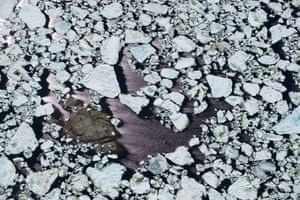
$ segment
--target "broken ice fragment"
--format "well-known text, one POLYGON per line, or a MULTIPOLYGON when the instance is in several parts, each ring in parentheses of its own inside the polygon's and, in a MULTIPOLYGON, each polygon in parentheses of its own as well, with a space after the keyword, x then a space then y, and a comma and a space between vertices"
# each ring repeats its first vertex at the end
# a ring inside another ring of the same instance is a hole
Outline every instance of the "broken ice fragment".
POLYGON ((209 85, 211 90, 212 97, 216 98, 225 97, 229 96, 231 94, 232 90, 232 83, 231 79, 227 78, 220 77, 212 75, 207 75, 206 79, 207 79, 209 85))
POLYGON ((258 62, 264 65, 273 65, 277 63, 278 61, 279 60, 273 57, 274 56, 265 55, 263 57, 262 55, 259 59, 258 57, 258 62))
POLYGON ((300 132, 300 106, 298 106, 293 112, 284 119, 281 121, 276 125, 272 128, 277 134, 299 134, 300 132))
POLYGON ((145 81, 151 84, 155 84, 161 80, 161 78, 158 73, 154 71, 155 72, 151 72, 151 73, 146 75, 144 78, 145 81))
POLYGON ((176 79, 178 77, 179 73, 177 70, 170 68, 163 68, 160 73, 162 77, 170 79, 176 79))
POLYGON ((148 98, 144 97, 135 96, 124 94, 120 94, 119 97, 121 103, 127 106, 134 112, 137 114, 139 114, 142 110, 144 107, 148 106, 149 102, 150 102, 148 98))
POLYGON ((259 27, 264 24, 263 23, 267 21, 267 16, 266 12, 260 9, 259 9, 254 12, 255 11, 250 11, 248 15, 248 21, 250 25, 255 27, 259 27))
POLYGON ((86 171, 86 173, 92 181, 97 188, 101 189, 101 193, 102 191, 104 195, 107 195, 114 199, 115 198, 119 195, 119 191, 120 181, 124 172, 127 171, 125 167, 119 164, 115 163, 111 163, 102 168, 98 168, 88 167, 86 171))
POLYGON ((35 193, 42 196, 43 195, 45 195, 49 190, 51 186, 56 179, 58 175, 58 169, 51 169, 41 172, 30 172, 30 173, 27 178, 26 181, 30 190, 35 193))
POLYGON ((149 43, 151 41, 151 37, 147 36, 142 32, 134 30, 130 30, 129 29, 125 30, 125 43, 149 43))
POLYGON ((189 52, 193 51, 196 47, 195 43, 190 39, 185 36, 179 36, 175 37, 172 41, 173 41, 173 44, 175 48, 178 52, 189 52))
POLYGON ((203 180, 209 185, 213 187, 214 188, 216 188, 220 183, 220 182, 217 176, 213 173, 209 171, 202 175, 203 180))
POLYGON ((4 18, 5 19, 9 17, 13 11, 14 8, 17 2, 17 0, 0 0, 0 6, 1 4, 0 11, 0 18, 4 18))
POLYGON ((179 147, 177 147, 175 151, 170 153, 168 153, 165 155, 167 159, 171 160, 174 163, 181 166, 188 165, 194 163, 194 160, 189 152, 187 147, 181 146, 179 147))
POLYGON ((268 86, 263 86, 260 92, 260 94, 265 101, 270 103, 274 103, 281 100, 283 96, 282 97, 282 93, 268 86))
POLYGON ((145 45, 141 45, 136 47, 132 47, 130 50, 130 51, 134 57, 138 62, 142 63, 153 54, 155 53, 155 49, 149 44, 143 44, 145 45))
POLYGON ((171 100, 178 105, 181 106, 185 98, 185 96, 178 92, 171 92, 167 94, 164 94, 163 97, 165 99, 169 99, 171 100))
POLYGON ((244 103, 245 109, 248 113, 251 116, 258 112, 259 110, 259 103, 255 98, 251 98, 251 99, 245 101, 244 103))
POLYGON ((215 34, 221 32, 225 29, 225 26, 221 24, 213 22, 210 26, 210 33, 215 34))
POLYGON ((13 185, 14 181, 17 176, 15 167, 13 163, 5 156, 1 156, 0 159, 0 187, 6 188, 10 185, 13 185))
POLYGON ((229 194, 233 195, 233 196, 243 200, 252 200, 256 199, 257 195, 257 189, 252 185, 251 180, 247 177, 241 177, 233 183, 233 184, 229 186, 228 191, 229 194))
POLYGON ((88 15, 89 11, 87 10, 85 10, 79 7, 73 6, 71 6, 71 13, 76 16, 80 19, 83 19, 88 15))
POLYGON ((202 199, 202 196, 205 195, 206 191, 205 187, 193 178, 191 178, 187 176, 183 176, 181 179, 181 187, 182 187, 178 192, 176 198, 176 200, 181 200, 185 199, 194 200, 202 199))
POLYGON ((150 159, 149 162, 148 170, 154 174, 161 174, 169 168, 169 164, 167 162, 166 158, 160 154, 157 155, 157 156, 150 159))
POLYGON ((296 31, 294 28, 287 28, 286 26, 279 24, 275 24, 277 25, 272 26, 269 30, 271 34, 272 44, 273 44, 279 41, 283 38, 287 37, 297 32, 296 31))
POLYGON ((54 111, 54 109, 51 103, 46 103, 48 104, 41 105, 36 108, 35 115, 37 117, 39 117, 47 115, 51 115, 54 111))
POLYGON ((116 2, 113 3, 105 6, 104 7, 101 13, 105 18, 110 19, 116 18, 120 17, 123 13, 123 8, 121 4, 116 2))
POLYGON ((182 131, 187 128, 190 122, 188 116, 187 118, 187 114, 181 113, 172 113, 174 114, 170 115, 170 119, 175 127, 177 131, 182 131))
POLYGON ((119 59, 119 52, 121 48, 120 38, 116 36, 113 36, 103 41, 103 43, 101 47, 101 52, 103 61, 107 64, 112 65, 118 64, 117 63, 119 59))
POLYGON ((26 103, 27 101, 28 103, 28 98, 24 95, 19 95, 15 97, 12 103, 12 105, 17 107, 22 105, 26 103))
POLYGON ((139 174, 138 172, 134 174, 130 180, 130 187, 133 191, 133 192, 137 194, 141 194, 149 192, 150 190, 149 178, 147 178, 140 173, 139 174))
POLYGON ((196 64, 195 59, 192 57, 183 57, 179 58, 179 59, 175 65, 175 69, 179 69, 178 70, 182 69, 189 68, 196 64))
POLYGON ((300 72, 300 65, 299 65, 295 63, 291 63, 287 65, 286 68, 288 71, 299 72, 300 72))
POLYGON ((19 14, 19 16, 27 25, 30 29, 33 29, 38 27, 42 27, 45 25, 46 21, 44 14, 42 13, 38 7, 31 5, 27 4, 23 4, 19 14))
POLYGON ((245 91, 246 92, 253 96, 256 96, 258 93, 260 89, 258 84, 254 83, 249 83, 245 82, 244 84, 243 82, 243 88, 245 91))
POLYGON ((10 138, 10 139, 6 146, 5 150, 7 154, 18 154, 24 152, 30 152, 34 151, 37 147, 38 146, 38 142, 35 136, 35 134, 32 128, 26 123, 22 123, 17 130, 14 136, 10 138))
POLYGON ((116 74, 113 67, 109 65, 104 64, 100 64, 100 65, 93 69, 93 71, 82 79, 81 82, 84 85, 88 88, 92 89, 98 92, 102 95, 106 97, 114 98, 120 94, 120 89, 116 74))
POLYGON ((246 53, 242 51, 238 51, 232 55, 228 60, 228 62, 230 69, 235 70, 233 71, 238 71, 242 72, 246 70, 247 68, 246 62, 249 58, 249 55, 246 53))
POLYGON ((69 178, 71 188, 75 191, 78 192, 85 190, 89 185, 89 181, 87 176, 83 174, 73 174, 75 175, 71 175, 69 178))
POLYGON ((155 3, 147 3, 149 4, 145 4, 143 8, 143 10, 148 11, 152 13, 157 15, 160 14, 166 14, 168 10, 169 7, 168 6, 155 3))
POLYGON ((62 34, 63 34, 67 33, 70 29, 72 25, 68 22, 64 21, 60 21, 56 23, 54 27, 56 32, 62 34))

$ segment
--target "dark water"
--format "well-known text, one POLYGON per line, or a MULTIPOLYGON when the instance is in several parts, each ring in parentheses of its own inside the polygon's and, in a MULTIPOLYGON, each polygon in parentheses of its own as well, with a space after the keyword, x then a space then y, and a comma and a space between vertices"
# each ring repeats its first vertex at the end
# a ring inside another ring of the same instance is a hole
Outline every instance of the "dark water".
MULTIPOLYGON (((199 126, 202 121, 216 114, 214 108, 223 109, 229 109, 230 107, 222 101, 217 101, 209 98, 209 108, 202 114, 192 117, 192 121, 188 128, 185 131, 176 133, 160 124, 160 122, 153 116, 146 119, 138 116, 127 107, 121 104, 118 99, 107 99, 106 101, 114 117, 120 118, 123 122, 123 125, 118 130, 121 135, 119 142, 124 145, 128 152, 128 155, 120 160, 122 163, 131 168, 136 168, 141 160, 145 160, 149 154, 152 155, 156 155, 157 153, 170 152, 174 151, 179 146, 184 145, 188 145, 188 141, 192 138, 193 134, 201 137, 201 130, 199 126)), ((120 64, 122 68, 122 73, 125 78, 128 93, 133 94, 142 87, 147 85, 142 76, 130 69, 127 63, 126 57, 124 56, 120 64)), ((188 102, 183 109, 187 113, 192 111, 192 102, 188 102)))

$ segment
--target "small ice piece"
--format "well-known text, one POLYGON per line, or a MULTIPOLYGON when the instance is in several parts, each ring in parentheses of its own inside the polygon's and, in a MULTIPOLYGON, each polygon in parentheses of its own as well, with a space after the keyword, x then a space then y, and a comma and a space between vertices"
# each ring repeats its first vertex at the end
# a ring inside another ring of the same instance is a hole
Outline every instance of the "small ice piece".
POLYGON ((89 13, 89 11, 87 10, 85 10, 79 7, 73 6, 71 6, 71 13, 76 16, 80 19, 84 19, 89 13))
POLYGON ((24 152, 32 152, 37 148, 38 144, 38 142, 35 136, 35 134, 32 128, 26 123, 22 123, 17 130, 14 136, 11 137, 6 146, 5 150, 7 154, 18 154, 24 152))
POLYGON ((144 87, 142 90, 147 96, 154 97, 155 94, 158 88, 156 88, 158 87, 154 85, 151 85, 144 87))
POLYGON ((293 112, 284 119, 281 121, 276 125, 272 128, 276 133, 281 135, 284 134, 299 134, 300 132, 300 106, 298 106, 293 112))
POLYGON ((149 43, 151 41, 151 37, 147 36, 142 32, 134 30, 127 29, 126 31, 125 29, 125 43, 149 43))
POLYGON ((114 98, 119 95, 121 90, 120 89, 118 81, 113 67, 109 65, 104 64, 100 64, 100 65, 93 69, 91 73, 86 75, 81 81, 82 84, 86 86, 86 87, 94 90, 98 92, 102 95, 106 97, 114 98))
POLYGON ((138 172, 131 177, 130 182, 130 187, 135 194, 141 194, 148 193, 150 190, 149 178, 147 178, 140 173, 138 172))
POLYGON ((277 112, 281 114, 282 115, 284 115, 288 113, 288 109, 289 109, 287 102, 288 101, 282 100, 280 101, 278 101, 275 106, 277 112))
POLYGON ((291 98, 291 101, 293 104, 298 106, 300 103, 300 92, 297 92, 291 91, 288 93, 290 100, 291 98))
POLYGON ((214 188, 218 187, 218 186, 220 183, 220 181, 217 176, 213 173, 209 171, 202 175, 202 178, 206 183, 214 188))
POLYGON ((250 83, 247 82, 243 83, 243 87, 244 91, 251 95, 252 96, 256 96, 258 93, 260 89, 258 84, 254 83, 250 83))
POLYGON ((189 71, 187 74, 188 77, 194 80, 199 80, 202 76, 202 74, 200 70, 196 70, 198 71, 189 71))
POLYGON ((209 200, 225 200, 225 199, 219 192, 212 188, 210 188, 208 192, 208 196, 209 200))
POLYGON ((262 26, 267 20, 267 16, 266 12, 261 9, 258 9, 254 11, 250 11, 248 15, 248 21, 251 26, 258 27, 262 26))
POLYGON ((89 185, 89 181, 87 176, 83 174, 74 174, 69 177, 69 179, 70 185, 73 190, 77 192, 80 192, 86 189, 89 185))
POLYGON ((54 111, 54 109, 51 103, 46 103, 48 104, 41 105, 36 108, 35 112, 35 116, 38 117, 44 116, 47 115, 51 115, 54 111))
POLYGON ((138 62, 142 63, 153 54, 155 53, 155 49, 149 44, 146 44, 142 45, 135 47, 130 48, 130 51, 134 57, 138 62))
POLYGON ((147 26, 151 24, 152 20, 151 16, 150 16, 146 14, 141 14, 139 17, 139 23, 143 26, 147 26))
POLYGON ((70 29, 72 25, 71 24, 71 23, 64 21, 60 21, 56 23, 54 27, 56 32, 60 34, 64 34, 68 32, 70 29))
POLYGON ((120 38, 116 36, 113 36, 103 41, 101 48, 101 51, 102 59, 106 64, 113 65, 117 64, 117 63, 119 59, 119 52, 121 48, 120 38))
POLYGON ((120 94, 119 97, 121 103, 127 106, 134 112, 137 114, 139 114, 145 106, 146 107, 150 103, 149 99, 145 97, 135 96, 124 94, 120 94))
POLYGON ((246 177, 240 177, 231 185, 230 185, 228 189, 228 193, 233 196, 243 200, 253 200, 257 198, 257 188, 256 188, 253 186, 251 181, 250 178, 246 177))
POLYGON ((168 6, 159 4, 157 3, 149 3, 144 5, 143 10, 148 11, 156 15, 162 14, 166 14, 169 8, 168 6))
POLYGON ((112 163, 107 165, 102 168, 98 168, 88 167, 86 171, 86 173, 92 181, 96 187, 100 189, 103 194, 108 196, 114 199, 115 198, 119 195, 119 191, 120 183, 122 177, 126 169, 125 167, 117 163, 112 163))
POLYGON ((171 100, 178 105, 181 106, 185 98, 185 96, 178 92, 171 92, 167 94, 164 94, 163 97, 165 99, 169 99, 171 100))
POLYGON ((187 128, 190 122, 188 117, 187 114, 181 113, 172 113, 174 114, 170 115, 170 119, 175 127, 177 131, 182 131, 187 128))
POLYGON ((279 24, 275 24, 277 25, 272 26, 269 30, 271 34, 271 36, 272 44, 276 43, 281 40, 281 39, 289 36, 297 32, 296 31, 294 28, 287 28, 286 26, 279 24))
POLYGON ((176 79, 178 77, 179 73, 177 70, 170 68, 163 68, 160 73, 162 77, 170 79, 176 79))
POLYGON ((263 149, 263 150, 255 152, 254 155, 254 160, 256 161, 267 160, 272 158, 272 154, 267 150, 263 149))
POLYGON ((256 99, 252 98, 250 99, 245 101, 244 103, 245 109, 248 113, 251 116, 255 114, 259 111, 259 103, 256 99))
POLYGON ((246 70, 247 69, 247 65, 246 62, 249 58, 249 55, 243 51, 238 51, 232 55, 228 60, 229 67, 234 71, 238 71, 242 72, 246 70))
POLYGON ((6 156, 2 155, 1 157, 0 155, 0 186, 4 188, 8 188, 7 187, 14 184, 14 181, 17 176, 15 167, 14 165, 6 156))
POLYGON ((0 18, 1 18, 5 19, 9 17, 13 11, 14 8, 17 2, 17 0, 0 0, 0 6, 1 4, 0 11, 0 18))
POLYGON ((272 56, 267 55, 263 55, 265 56, 260 56, 262 57, 258 58, 258 62, 264 65, 272 65, 276 64, 279 60, 276 58, 272 56))
POLYGON ((38 27, 42 27, 45 25, 46 21, 44 14, 43 14, 37 6, 29 5, 30 4, 25 4, 23 5, 22 6, 19 15, 19 16, 23 22, 24 21, 30 29, 33 29, 38 27))
POLYGON ((192 165, 190 164, 194 163, 194 160, 189 152, 187 147, 183 146, 179 146, 181 147, 177 147, 175 151, 170 153, 168 153, 165 155, 167 159, 168 159, 174 163, 181 166, 188 165, 192 165))
POLYGON ((282 100, 283 97, 281 92, 278 91, 268 86, 263 86, 260 92, 260 97, 261 95, 264 101, 265 99, 265 101, 270 103, 274 103, 278 101, 282 100))
POLYGON ((12 104, 12 105, 17 107, 22 105, 26 103, 27 101, 28 103, 28 98, 24 95, 21 94, 21 95, 16 96, 13 101, 12 104))
POLYGON ((121 4, 116 2, 113 3, 105 6, 104 7, 101 13, 104 17, 108 19, 112 19, 120 17, 123 13, 123 8, 121 4))
POLYGON ((30 190, 35 193, 41 196, 46 194, 49 190, 51 186, 58 176, 58 169, 57 169, 53 168, 55 169, 51 169, 41 172, 30 172, 30 173, 27 178, 26 181, 30 190))
POLYGON ((287 65, 286 68, 288 71, 296 72, 300 72, 300 65, 299 65, 295 63, 291 63, 287 65))
POLYGON ((221 24, 214 22, 210 25, 210 33, 215 34, 222 32, 225 28, 225 26, 221 24))
POLYGON ((149 160, 148 170, 154 174, 161 174, 166 171, 169 167, 169 165, 165 157, 160 154, 158 154, 158 155, 154 157, 149 160))
POLYGON ((225 97, 229 96, 231 94, 232 90, 232 83, 231 79, 227 78, 220 77, 213 75, 207 75, 206 79, 207 79, 209 85, 211 90, 212 97, 216 98, 225 97))
POLYGON ((164 78, 164 80, 163 78, 160 82, 160 86, 163 87, 169 88, 169 89, 173 87, 173 82, 169 79, 164 78))
POLYGON ((181 57, 181 59, 180 57, 175 65, 175 69, 179 69, 178 70, 192 67, 193 66, 196 64, 195 59, 196 58, 190 57, 181 57))
POLYGON ((241 151, 247 155, 247 156, 251 156, 253 152, 253 150, 252 146, 246 143, 242 143, 241 146, 241 151))
POLYGON ((154 84, 158 83, 161 79, 161 78, 157 72, 152 72, 149 74, 147 74, 144 78, 145 81, 151 84, 154 84))
POLYGON ((183 176, 181 179, 181 187, 182 187, 178 192, 176 196, 176 200, 180 200, 187 199, 191 200, 202 199, 203 195, 205 195, 206 191, 205 187, 193 178, 187 177, 188 176, 183 176))
POLYGON ((194 137, 190 139, 189 142, 189 147, 193 147, 199 145, 200 143, 200 139, 198 137, 194 137))
POLYGON ((196 47, 195 43, 190 39, 185 36, 180 35, 180 36, 175 37, 172 41, 173 41, 173 44, 175 48, 178 52, 189 52, 193 51, 196 47))

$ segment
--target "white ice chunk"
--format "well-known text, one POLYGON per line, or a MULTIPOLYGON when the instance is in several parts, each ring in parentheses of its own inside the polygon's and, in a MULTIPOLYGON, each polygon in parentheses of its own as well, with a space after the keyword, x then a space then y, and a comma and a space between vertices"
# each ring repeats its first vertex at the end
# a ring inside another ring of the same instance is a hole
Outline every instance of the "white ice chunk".
POLYGON ((85 190, 89 185, 89 181, 87 176, 83 174, 74 174, 72 175, 71 175, 69 179, 71 188, 75 191, 78 192, 85 190))
POLYGON ((93 71, 82 79, 81 82, 84 85, 88 88, 92 89, 98 92, 102 95, 106 97, 114 98, 120 94, 120 89, 116 74, 113 67, 109 65, 104 64, 100 64, 100 65, 93 69, 93 71))
POLYGON ((187 199, 191 200, 202 199, 202 196, 205 195, 206 191, 205 187, 193 178, 187 177, 188 176, 183 176, 181 179, 181 187, 182 187, 178 192, 176 198, 176 200, 180 200, 187 199))
POLYGON ((258 58, 258 62, 265 65, 273 65, 277 63, 278 61, 278 59, 272 56, 267 55, 263 55, 265 56, 260 56, 262 57, 258 58))
POLYGON ((161 78, 158 73, 154 71, 155 72, 151 72, 151 73, 146 75, 144 78, 145 81, 151 84, 155 84, 161 80, 161 78))
POLYGON ((130 180, 130 187, 133 191, 134 193, 139 194, 143 194, 149 192, 150 190, 149 178, 147 178, 138 172, 134 174, 130 180))
POLYGON ((146 107, 150 103, 149 99, 145 97, 135 96, 124 94, 120 94, 119 97, 121 103, 127 106, 134 112, 137 114, 139 114, 145 106, 146 107))
POLYGON ((178 70, 182 69, 189 68, 196 64, 195 59, 192 57, 183 57, 179 58, 179 59, 175 65, 175 69, 179 69, 178 70))
POLYGON ((125 43, 149 43, 151 41, 151 37, 147 36, 142 32, 134 30, 127 29, 126 31, 125 29, 125 43))
POLYGON ((7 144, 5 149, 6 153, 11 154, 18 154, 24 152, 30 152, 34 151, 37 147, 38 146, 38 142, 35 136, 35 134, 32 128, 26 123, 22 123, 17 130, 14 136, 10 138, 10 139, 7 144))
POLYGON ((286 68, 288 71, 299 72, 300 72, 300 65, 299 65, 295 63, 291 63, 287 65, 286 68))
POLYGON ((138 62, 142 63, 153 54, 155 53, 155 49, 149 44, 143 44, 145 45, 141 45, 136 47, 132 47, 130 50, 130 51, 134 57, 138 62))
POLYGON ((174 114, 170 115, 170 119, 175 127, 177 131, 182 131, 187 128, 190 122, 188 117, 187 114, 181 113, 172 113, 174 114))
POLYGON ((283 38, 287 37, 297 32, 296 31, 294 28, 287 28, 286 26, 279 24, 275 24, 277 25, 272 26, 269 30, 271 34, 272 44, 273 44, 279 41, 283 38))
POLYGON ((177 70, 170 68, 163 68, 160 73, 162 77, 170 79, 176 79, 178 77, 179 73, 177 70))
POLYGON ((0 18, 4 18, 5 19, 9 17, 13 11, 14 7, 16 6, 17 0, 0 0, 0 6, 1 4, 0 11, 0 18))
POLYGON ((228 189, 228 193, 233 196, 243 200, 253 200, 257 198, 257 188, 256 188, 252 185, 251 180, 247 177, 239 177, 228 189))
POLYGON ((260 89, 258 84, 254 83, 250 83, 247 82, 243 83, 243 88, 245 91, 246 92, 253 96, 256 96, 258 93, 260 89))
POLYGON ((247 69, 247 65, 246 62, 249 58, 249 55, 246 53, 242 51, 238 51, 232 55, 228 60, 228 62, 230 69, 235 70, 233 71, 238 71, 242 72, 246 70, 247 69))
POLYGON ((113 3, 105 6, 104 7, 101 13, 105 18, 110 19, 116 18, 120 17, 123 13, 123 8, 121 4, 116 2, 113 3))
POLYGON ((121 48, 120 38, 116 36, 113 36, 103 41, 101 48, 101 52, 103 61, 107 64, 112 65, 118 64, 117 63, 119 59, 119 52, 121 48))
POLYGON ((53 168, 55 169, 51 169, 41 172, 30 172, 30 173, 27 178, 26 181, 30 190, 35 193, 42 196, 43 195, 45 195, 49 190, 51 186, 58 176, 58 169, 53 168))
POLYGON ((148 170, 154 174, 161 174, 166 171, 169 167, 169 165, 165 157, 160 154, 158 154, 158 155, 150 159, 149 162, 148 170))
POLYGON ((119 164, 115 163, 111 163, 102 168, 98 168, 88 167, 86 171, 86 173, 93 182, 96 187, 99 188, 104 195, 107 195, 114 199, 115 198, 119 195, 119 191, 120 183, 122 176, 126 169, 125 167, 119 164))
POLYGON ((70 29, 72 25, 71 24, 71 23, 64 21, 60 21, 56 23, 54 27, 56 32, 62 34, 63 34, 67 33, 70 29))
POLYGON ((147 3, 149 4, 145 4, 143 8, 143 10, 148 11, 156 15, 161 14, 166 14, 169 8, 168 6, 155 3, 147 3))
POLYGON ((47 115, 51 115, 54 111, 54 109, 51 103, 46 103, 48 104, 41 105, 36 108, 35 115, 37 117, 39 117, 47 115))
POLYGON ((0 157, 0 186, 6 188, 9 186, 14 184, 14 181, 17 176, 15 167, 13 163, 5 156, 4 155, 0 157))
POLYGON ((232 90, 232 83, 231 79, 227 78, 220 77, 213 75, 207 75, 206 79, 207 79, 209 85, 211 90, 212 97, 216 98, 225 97, 229 96, 231 94, 232 90))
POLYGON ((278 123, 278 124, 273 127, 273 130, 278 134, 299 134, 300 132, 300 106, 298 106, 293 112, 284 119, 278 123))
POLYGON ((45 24, 46 23, 46 19, 43 13, 42 13, 38 7, 31 5, 27 4, 23 4, 25 5, 22 5, 19 15, 19 16, 23 22, 24 21, 30 29, 33 29, 39 27, 43 27, 45 24))
POLYGON ((172 41, 173 41, 173 44, 175 48, 178 52, 189 52, 193 51, 196 47, 196 44, 190 39, 185 36, 181 36, 183 35, 175 37, 172 41))
POLYGON ((187 147, 181 146, 179 147, 177 147, 175 151, 170 153, 168 153, 165 155, 167 159, 171 160, 174 163, 181 166, 188 165, 194 163, 194 160, 189 152, 187 147))
POLYGON ((84 19, 89 13, 89 11, 81 8, 80 7, 72 6, 71 5, 71 10, 72 14, 76 16, 80 19, 84 19))
POLYGON ((258 112, 259 110, 259 102, 254 98, 253 98, 246 100, 244 103, 245 109, 248 113, 251 116, 258 112))
POLYGON ((222 32, 225 28, 225 26, 221 24, 214 22, 210 25, 210 33, 215 34, 222 32))
POLYGON ((202 175, 203 180, 209 185, 213 187, 214 188, 216 188, 220 183, 220 181, 217 176, 213 173, 209 171, 202 175))
POLYGON ((208 194, 209 200, 225 200, 225 199, 219 192, 212 188, 210 188, 208 192, 208 194))
POLYGON ((28 103, 28 98, 24 95, 21 94, 17 96, 13 99, 12 105, 17 107, 22 105, 26 103, 27 101, 28 103))
POLYGON ((260 92, 260 97, 261 95, 264 101, 265 99, 265 101, 270 103, 274 103, 281 100, 283 98, 282 93, 268 86, 263 86, 260 92))
POLYGON ((248 15, 248 21, 250 25, 255 27, 259 27, 264 24, 263 23, 267 21, 267 16, 266 12, 261 9, 258 9, 254 11, 250 11, 248 15))
POLYGON ((185 96, 178 92, 171 92, 167 94, 164 94, 163 97, 165 99, 169 99, 171 100, 178 105, 181 106, 185 98, 185 96))

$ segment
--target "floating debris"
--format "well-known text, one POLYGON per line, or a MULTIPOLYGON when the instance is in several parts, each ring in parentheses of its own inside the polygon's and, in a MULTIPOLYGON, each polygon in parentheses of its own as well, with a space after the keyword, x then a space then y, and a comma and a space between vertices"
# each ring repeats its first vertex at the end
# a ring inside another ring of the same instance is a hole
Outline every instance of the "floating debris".
POLYGON ((19 15, 19 16, 26 24, 30 29, 39 28, 37 27, 42 27, 45 25, 46 21, 45 15, 42 13, 38 7, 29 4, 25 4, 23 5, 22 6, 19 15))
POLYGON ((206 79, 207 79, 209 85, 211 90, 212 97, 216 98, 225 97, 229 96, 231 94, 232 90, 232 83, 231 79, 227 78, 220 77, 212 75, 207 75, 206 79))

